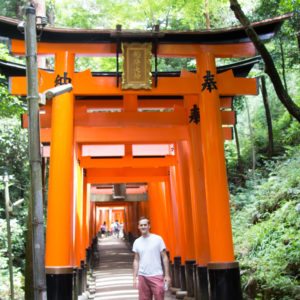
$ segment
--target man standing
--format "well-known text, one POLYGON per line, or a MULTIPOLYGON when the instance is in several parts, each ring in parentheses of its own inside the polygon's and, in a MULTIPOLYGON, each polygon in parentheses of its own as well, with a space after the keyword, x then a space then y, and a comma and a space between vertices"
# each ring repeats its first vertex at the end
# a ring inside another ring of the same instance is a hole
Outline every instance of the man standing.
POLYGON ((139 220, 138 227, 141 233, 141 236, 135 240, 132 250, 135 254, 133 264, 134 288, 138 287, 139 295, 139 300, 152 300, 153 295, 155 300, 164 300, 164 286, 169 286, 170 282, 169 269, 169 262, 167 257, 165 244, 162 238, 155 234, 150 233, 150 221, 145 217, 141 217, 139 220))

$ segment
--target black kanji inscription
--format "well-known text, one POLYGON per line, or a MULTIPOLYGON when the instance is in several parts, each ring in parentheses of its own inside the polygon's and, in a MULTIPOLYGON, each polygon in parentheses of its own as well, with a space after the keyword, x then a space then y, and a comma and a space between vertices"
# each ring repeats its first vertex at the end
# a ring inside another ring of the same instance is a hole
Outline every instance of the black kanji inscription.
POLYGON ((214 75, 208 70, 207 69, 205 77, 204 75, 203 77, 204 81, 202 84, 202 91, 206 89, 210 92, 214 89, 217 89, 216 82, 215 80, 214 82, 214 75))
POLYGON ((190 123, 194 122, 192 123, 198 124, 200 121, 200 112, 199 107, 195 104, 194 104, 190 111, 189 119, 189 123, 190 123))
POLYGON ((71 78, 67 77, 67 72, 64 72, 64 76, 62 77, 59 75, 58 74, 55 80, 55 86, 66 84, 71 83, 72 79, 71 81, 71 78))

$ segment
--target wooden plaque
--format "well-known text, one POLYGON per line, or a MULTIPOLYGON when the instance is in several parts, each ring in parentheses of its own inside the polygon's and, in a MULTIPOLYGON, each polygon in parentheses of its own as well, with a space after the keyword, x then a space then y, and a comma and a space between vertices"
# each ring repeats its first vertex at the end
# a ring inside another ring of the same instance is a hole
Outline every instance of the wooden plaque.
POLYGON ((151 53, 152 43, 122 43, 123 53, 123 66, 122 85, 122 89, 152 89, 151 59, 151 53))

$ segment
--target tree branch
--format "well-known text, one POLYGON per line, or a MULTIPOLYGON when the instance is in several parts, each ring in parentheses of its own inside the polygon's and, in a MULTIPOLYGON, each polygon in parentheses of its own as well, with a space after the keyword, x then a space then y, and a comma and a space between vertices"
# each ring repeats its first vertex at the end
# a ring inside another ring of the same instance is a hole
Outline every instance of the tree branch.
POLYGON ((300 123, 300 108, 296 105, 288 94, 286 90, 285 90, 278 72, 276 68, 273 60, 269 52, 251 25, 249 20, 242 10, 237 0, 230 0, 230 7, 233 11, 236 17, 240 22, 244 26, 246 33, 260 54, 265 64, 265 72, 269 75, 270 79, 273 84, 274 88, 279 99, 293 117, 295 117, 300 123))

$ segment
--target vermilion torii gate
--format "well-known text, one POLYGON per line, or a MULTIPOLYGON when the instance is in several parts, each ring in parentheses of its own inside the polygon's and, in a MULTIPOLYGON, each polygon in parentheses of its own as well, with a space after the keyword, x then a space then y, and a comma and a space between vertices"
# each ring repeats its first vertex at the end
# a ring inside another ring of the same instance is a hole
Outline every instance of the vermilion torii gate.
MULTIPOLYGON (((188 267, 195 262, 197 284, 196 299, 215 299, 242 299, 239 268, 234 256, 230 219, 229 197, 224 154, 224 139, 232 139, 231 127, 235 121, 235 114, 232 110, 232 98, 236 95, 254 95, 258 92, 256 79, 234 76, 233 69, 223 70, 217 69, 215 59, 221 57, 250 57, 255 55, 255 48, 245 34, 242 27, 216 31, 186 32, 139 32, 116 30, 74 30, 45 28, 38 43, 38 55, 54 55, 54 71, 39 69, 39 88, 40 93, 67 79, 73 83, 73 92, 56 97, 40 108, 41 140, 45 145, 50 145, 50 165, 46 239, 46 263, 48 299, 72 299, 74 268, 79 275, 85 267, 91 245, 101 222, 107 219, 104 207, 118 207, 118 216, 124 220, 124 227, 127 235, 137 235, 136 227, 138 216, 145 215, 150 217, 153 231, 164 237, 173 263, 180 259, 188 267), (74 61, 77 56, 104 56, 121 55, 121 43, 151 43, 154 56, 167 57, 190 57, 196 59, 197 69, 195 73, 183 71, 179 74, 162 74, 154 71, 152 84, 148 89, 140 88, 124 89, 119 80, 119 74, 97 74, 90 71, 76 72, 74 61), (91 190, 97 186, 103 189, 106 184, 116 185, 128 184, 128 193, 122 199, 98 202, 91 190), (146 188, 147 196, 127 201, 130 183, 146 188), (143 155, 138 147, 146 149, 154 145, 161 149, 159 153, 143 155), (101 155, 96 150, 109 145, 116 149, 116 153, 101 155), (88 147, 93 150, 88 155, 88 147), (169 150, 163 150, 166 144, 169 150)), ((0 35, 11 38, 11 52, 20 55, 25 53, 23 35, 18 32, 15 20, 0 18, 0 35)), ((255 29, 262 39, 271 38, 286 17, 281 17, 255 24, 255 29)), ((24 76, 12 76, 10 82, 11 92, 15 95, 26 95, 26 82, 24 76)), ((174 267, 174 286, 179 284, 177 271, 174 267)), ((23 126, 27 127, 27 117, 23 115, 23 126)), ((189 293, 195 293, 187 280, 189 293)), ((85 288, 81 285, 79 293, 85 288)))

